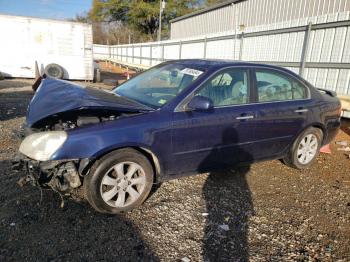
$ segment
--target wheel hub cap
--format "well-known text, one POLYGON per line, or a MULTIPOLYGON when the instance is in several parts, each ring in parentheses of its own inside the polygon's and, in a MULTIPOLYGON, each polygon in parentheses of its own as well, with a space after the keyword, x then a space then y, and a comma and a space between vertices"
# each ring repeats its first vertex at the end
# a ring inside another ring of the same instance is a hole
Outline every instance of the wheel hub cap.
POLYGON ((128 186, 128 182, 126 180, 122 180, 124 181, 120 182, 120 186, 122 189, 126 189, 128 186))

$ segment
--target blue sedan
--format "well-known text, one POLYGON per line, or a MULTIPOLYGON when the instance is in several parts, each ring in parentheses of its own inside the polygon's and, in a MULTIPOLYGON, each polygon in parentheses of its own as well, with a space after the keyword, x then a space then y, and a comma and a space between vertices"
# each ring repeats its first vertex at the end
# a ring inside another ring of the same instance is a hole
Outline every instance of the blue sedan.
POLYGON ((25 138, 19 148, 21 162, 27 166, 30 180, 38 185, 66 193, 82 186, 88 201, 99 212, 116 213, 130 210, 142 204, 150 193, 153 184, 182 176, 225 169, 271 159, 282 159, 286 165, 299 169, 307 168, 315 161, 321 146, 329 143, 335 136, 340 126, 341 104, 333 91, 320 90, 289 70, 274 66, 241 62, 216 60, 178 60, 166 62, 149 69, 110 91, 82 87, 69 82, 52 79, 43 79, 29 106, 25 126, 25 138))

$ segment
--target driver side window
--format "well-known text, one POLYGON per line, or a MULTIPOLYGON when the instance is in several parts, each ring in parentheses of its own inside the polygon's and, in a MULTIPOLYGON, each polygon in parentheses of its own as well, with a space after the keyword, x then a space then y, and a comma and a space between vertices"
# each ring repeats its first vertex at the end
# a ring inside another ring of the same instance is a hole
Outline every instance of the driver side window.
POLYGON ((207 81, 200 89, 195 92, 195 95, 203 96, 211 99, 215 107, 234 105, 243 104, 248 103, 249 99, 249 90, 247 73, 245 70, 237 69, 228 69, 219 73, 212 78, 207 81))

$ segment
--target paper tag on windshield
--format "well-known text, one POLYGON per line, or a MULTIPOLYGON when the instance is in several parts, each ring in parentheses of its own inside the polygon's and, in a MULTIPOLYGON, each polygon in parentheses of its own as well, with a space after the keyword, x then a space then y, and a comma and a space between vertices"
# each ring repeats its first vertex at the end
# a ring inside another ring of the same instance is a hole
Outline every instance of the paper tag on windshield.
POLYGON ((203 73, 204 72, 195 69, 187 68, 183 68, 185 69, 181 70, 181 73, 191 75, 197 77, 203 73))
POLYGON ((165 99, 161 99, 157 102, 160 104, 165 104, 166 102, 166 100, 165 99))

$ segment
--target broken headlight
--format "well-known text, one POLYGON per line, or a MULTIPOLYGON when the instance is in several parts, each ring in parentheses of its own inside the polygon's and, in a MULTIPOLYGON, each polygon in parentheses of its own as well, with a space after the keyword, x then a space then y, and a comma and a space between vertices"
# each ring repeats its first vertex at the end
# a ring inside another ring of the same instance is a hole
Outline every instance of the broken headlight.
POLYGON ((45 161, 49 160, 52 156, 63 144, 67 138, 67 133, 63 131, 49 131, 45 132, 35 133, 26 137, 23 141, 20 146, 19 151, 30 158, 39 161, 45 161))

